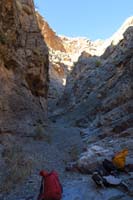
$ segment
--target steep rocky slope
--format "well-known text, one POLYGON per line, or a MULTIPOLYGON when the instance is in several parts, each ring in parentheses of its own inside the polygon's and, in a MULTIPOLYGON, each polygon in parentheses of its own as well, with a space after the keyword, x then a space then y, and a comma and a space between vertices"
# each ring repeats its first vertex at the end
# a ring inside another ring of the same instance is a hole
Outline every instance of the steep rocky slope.
POLYGON ((63 94, 66 82, 66 78, 73 68, 74 64, 78 59, 82 52, 83 52, 87 55, 88 54, 89 56, 95 54, 97 49, 97 46, 103 44, 103 41, 100 40, 93 42, 86 38, 79 37, 75 38, 71 38, 63 36, 58 36, 53 30, 42 16, 37 12, 36 13, 36 14, 39 26, 42 34, 47 45, 49 49, 49 56, 50 62, 49 66, 50 84, 49 83, 48 103, 49 113, 51 113, 56 107, 57 102, 63 94))
POLYGON ((101 57, 95 56, 88 57, 88 55, 81 55, 78 61, 70 75, 68 76, 65 91, 63 96, 59 103, 59 110, 55 111, 56 114, 62 110, 61 120, 63 120, 74 126, 85 127, 90 127, 90 132, 105 133, 110 132, 119 133, 131 127, 132 125, 132 118, 131 110, 132 106, 131 102, 132 94, 132 84, 131 80, 132 76, 133 60, 133 28, 131 23, 129 28, 123 33, 123 39, 121 39, 117 45, 110 45, 101 57))
POLYGON ((111 36, 113 37, 109 37, 111 38, 105 40, 102 45, 101 45, 97 47, 97 50, 95 55, 101 56, 104 52, 106 49, 106 48, 110 46, 111 49, 111 46, 116 46, 123 38, 123 34, 127 29, 128 27, 133 26, 133 18, 132 16, 128 18, 127 18, 120 28, 111 36))
POLYGON ((48 50, 42 36, 38 25, 32 0, 16 0, 12 1, 8 0, 1 0, 0 3, 0 133, 22 133, 24 134, 32 132, 38 123, 45 123, 47 116, 47 102, 48 80, 48 50))
POLYGON ((36 15, 38 22, 40 28, 45 41, 46 41, 47 44, 49 48, 52 48, 54 50, 58 50, 62 52, 65 52, 65 50, 64 46, 60 37, 56 35, 56 34, 49 25, 43 17, 37 12, 36 11, 36 15))
POLYGON ((89 40, 85 38, 73 38, 61 37, 62 41, 62 43, 64 46, 66 50, 66 52, 56 51, 52 49, 50 49, 50 60, 49 71, 50 79, 49 96, 48 94, 49 102, 49 113, 51 113, 55 108, 56 110, 56 104, 58 104, 58 101, 61 97, 64 91, 65 86, 66 84, 66 80, 71 71, 73 70, 74 66, 78 59, 81 54, 84 56, 86 56, 90 57, 96 51, 97 41, 95 46, 90 40, 89 40))
MULTIPOLYGON (((99 59, 103 59, 103 62, 109 58, 113 60, 115 56, 115 54, 119 48, 117 48, 118 43, 123 40, 123 34, 130 25, 131 27, 133 23, 133 19, 132 17, 128 18, 120 28, 111 38, 107 39, 104 41, 100 40, 92 41, 86 38, 70 38, 63 36, 57 36, 56 34, 44 19, 37 13, 37 18, 39 22, 40 29, 42 30, 42 34, 49 48, 50 54, 50 62, 49 69, 50 79, 49 96, 48 94, 49 102, 48 100, 49 104, 48 106, 50 115, 57 108, 65 88, 67 78, 73 69, 73 67, 75 71, 75 65, 79 57, 79 60, 80 66, 85 65, 86 65, 87 61, 86 59, 93 56, 92 61, 93 59, 95 64, 95 61, 97 66, 101 62, 99 59)), ((69 77, 68 79, 67 83, 68 81, 69 83, 69 77)))

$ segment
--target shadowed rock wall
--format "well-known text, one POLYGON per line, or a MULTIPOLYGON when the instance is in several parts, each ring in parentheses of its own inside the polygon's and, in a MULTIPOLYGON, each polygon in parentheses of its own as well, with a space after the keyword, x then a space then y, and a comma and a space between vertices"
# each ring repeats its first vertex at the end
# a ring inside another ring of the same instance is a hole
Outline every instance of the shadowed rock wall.
POLYGON ((100 57, 96 56, 93 56, 89 58, 83 55, 79 59, 72 72, 68 77, 66 86, 64 94, 61 101, 59 103, 59 110, 60 112, 56 111, 57 115, 56 117, 66 121, 72 125, 86 128, 90 126, 90 133, 94 132, 101 133, 105 133, 109 134, 110 132, 119 133, 128 129, 132 127, 132 82, 133 60, 133 26, 130 26, 123 34, 123 39, 116 45, 111 44, 106 50, 104 54, 100 57), (62 109, 62 115, 61 113, 61 107, 62 109))
POLYGON ((31 0, 1 0, 0 3, 0 133, 4 133, 8 132, 13 133, 28 133, 33 132, 34 126, 38 123, 45 123, 47 116, 47 102, 48 80, 48 50, 46 45, 41 34, 36 18, 33 1, 31 0))

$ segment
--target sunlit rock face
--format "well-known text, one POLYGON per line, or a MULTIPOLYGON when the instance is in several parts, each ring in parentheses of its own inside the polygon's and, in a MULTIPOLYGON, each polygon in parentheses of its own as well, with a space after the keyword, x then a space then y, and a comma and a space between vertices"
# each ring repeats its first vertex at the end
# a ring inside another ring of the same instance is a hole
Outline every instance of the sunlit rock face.
POLYGON ((71 38, 63 36, 58 36, 52 29, 46 21, 37 11, 36 14, 39 26, 41 30, 41 32, 46 42, 49 49, 49 57, 50 61, 49 68, 50 81, 48 97, 49 101, 49 110, 50 114, 55 108, 56 110, 56 105, 58 101, 62 95, 64 91, 67 76, 68 76, 73 68, 75 62, 77 62, 78 58, 81 54, 83 51, 85 55, 87 52, 89 56, 93 55, 96 50, 96 46, 104 42, 102 41, 96 41, 94 45, 89 39, 85 38, 81 38, 79 37, 75 38, 71 38))
POLYGON ((32 0, 1 0, 0 3, 0 133, 10 132, 13 133, 21 133, 25 134, 28 133, 33 132, 34 127, 38 122, 45 123, 47 116, 47 102, 48 80, 48 49, 41 34, 36 18, 33 2, 32 0))
POLYGON ((78 61, 70 74, 67 79, 64 95, 63 96, 59 103, 59 111, 54 114, 60 113, 61 117, 61 120, 65 121, 74 126, 84 127, 85 128, 90 127, 90 132, 101 133, 105 133, 107 134, 112 132, 118 134, 132 127, 132 116, 131 112, 132 104, 132 96, 131 81, 133 66, 133 29, 132 22, 126 30, 122 35, 124 39, 121 39, 117 45, 111 45, 107 48, 102 56, 91 56, 84 54, 80 56, 78 61), (62 115, 60 112, 62 108, 62 115))
POLYGON ((120 41, 124 39, 124 32, 129 28, 127 27, 133 26, 133 18, 132 16, 128 18, 122 25, 118 30, 118 31, 115 32, 110 38, 105 40, 102 45, 99 45, 96 52, 96 55, 101 56, 104 52, 106 49, 106 48, 110 46, 110 50, 112 46, 116 46, 120 41))
MULTIPOLYGON (((37 13, 36 13, 40 28, 43 36, 49 48, 50 56, 50 63, 49 67, 50 83, 48 98, 49 98, 49 110, 50 116, 56 110, 61 103, 60 99, 61 99, 65 89, 65 92, 63 99, 66 99, 67 97, 66 93, 67 87, 73 87, 73 84, 76 84, 72 74, 76 71, 76 79, 81 78, 79 79, 84 79, 84 76, 89 76, 88 74, 84 75, 84 71, 85 71, 88 65, 92 67, 96 74, 95 65, 98 71, 98 67, 101 63, 102 58, 102 66, 109 58, 112 63, 114 58, 115 60, 118 54, 120 58, 120 48, 122 49, 123 47, 119 45, 125 39, 123 34, 129 26, 132 26, 133 22, 133 18, 131 17, 125 21, 125 22, 115 34, 110 38, 104 41, 100 40, 92 41, 86 38, 76 37, 78 38, 71 38, 64 36, 58 36, 52 29, 44 19, 37 13), (64 87, 67 83, 66 89, 64 87), (81 72, 82 74, 83 77, 81 77, 81 72)), ((83 92, 84 88, 88 90, 86 87, 87 84, 84 85, 82 93, 78 92, 78 87, 74 85, 74 91, 70 94, 68 93, 69 98, 68 99, 72 98, 72 102, 70 101, 71 106, 73 107, 73 102, 75 97, 74 93, 79 93, 80 96, 83 92)), ((80 80, 82 89, 82 83, 86 81, 80 80)), ((99 69, 99 70, 102 74, 102 69, 99 69)), ((79 100, 77 98, 76 101, 80 101, 80 97, 79 100)), ((97 79, 95 76, 93 80, 97 79)), ((99 95, 100 99, 100 93, 99 95)))
POLYGON ((65 49, 61 40, 59 36, 56 35, 56 34, 49 25, 43 17, 37 12, 36 11, 36 15, 38 22, 40 28, 43 36, 49 48, 53 48, 51 49, 56 50, 63 52, 65 52, 65 49))

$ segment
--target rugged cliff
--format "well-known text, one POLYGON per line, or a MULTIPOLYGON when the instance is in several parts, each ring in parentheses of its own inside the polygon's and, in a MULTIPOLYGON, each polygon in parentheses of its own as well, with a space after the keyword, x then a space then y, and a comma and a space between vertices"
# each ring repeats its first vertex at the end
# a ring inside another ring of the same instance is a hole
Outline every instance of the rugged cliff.
POLYGON ((65 52, 65 50, 64 46, 60 37, 56 35, 56 34, 46 21, 37 11, 36 14, 36 15, 38 22, 40 28, 43 36, 49 48, 53 48, 51 49, 56 50, 63 52, 65 52))
POLYGON ((103 44, 103 41, 99 41, 93 42, 86 38, 81 38, 79 37, 75 38, 71 38, 63 36, 58 36, 53 30, 42 16, 37 12, 36 13, 36 14, 39 26, 42 34, 47 45, 49 49, 49 61, 50 59, 49 70, 50 80, 48 98, 48 103, 49 113, 51 113, 56 107, 57 102, 63 94, 66 82, 66 79, 68 75, 73 68, 74 67, 74 63, 77 62, 78 58, 83 51, 87 56, 87 52, 89 56, 95 54, 96 50, 97 50, 97 46, 103 44))
MULTIPOLYGON (((48 105, 50 117, 53 112, 55 113, 59 112, 57 110, 60 106, 61 102, 64 101, 65 105, 70 104, 68 107, 74 107, 75 101, 78 102, 82 101, 83 98, 87 98, 87 94, 89 94, 89 91, 93 91, 94 88, 91 90, 88 89, 88 83, 93 82, 95 86, 101 84, 100 81, 102 82, 100 75, 98 75, 100 79, 96 78, 97 74, 98 73, 102 74, 104 70, 102 67, 109 64, 106 63, 113 63, 122 58, 121 54, 126 53, 125 49, 129 49, 128 45, 123 47, 125 40, 130 40, 132 36, 130 33, 129 38, 124 38, 124 33, 129 27, 133 25, 133 17, 128 18, 116 33, 110 38, 104 41, 100 40, 92 41, 86 38, 70 38, 63 36, 57 36, 57 35, 43 18, 37 13, 37 18, 39 22, 40 29, 42 30, 42 34, 49 48, 50 56, 49 75, 50 73, 50 84, 48 96, 49 101, 48 105), (90 80, 90 76, 94 80, 92 81, 90 80), (76 76, 72 75, 76 73, 76 76), (94 72, 91 76, 92 71, 94 72), (77 93, 79 95, 74 95, 77 93), (68 99, 68 102, 66 100, 64 99, 68 99), (80 89, 77 88, 80 87, 80 89)), ((108 72, 105 77, 112 73, 108 72)), ((77 110, 79 108, 76 104, 77 110)), ((129 41, 129 42, 131 46, 131 41, 129 41)), ((104 81, 106 86, 106 79, 105 81, 104 81)), ((79 118, 83 118, 80 115, 79 118)), ((85 100, 88 102, 90 100, 85 100)))
POLYGON ((100 200, 107 199, 131 199, 132 191, 132 177, 130 173, 124 175, 122 180, 126 180, 127 186, 129 185, 129 191, 127 192, 118 188, 108 187, 97 190, 92 181, 91 176, 73 173, 63 170, 66 169, 90 173, 106 158, 111 160, 111 156, 123 148, 128 148, 129 152, 127 162, 132 169, 132 142, 131 138, 132 128, 132 84, 131 80, 132 76, 133 60, 133 18, 130 18, 115 35, 108 40, 104 41, 98 40, 93 42, 85 38, 70 38, 57 35, 40 15, 34 11, 34 5, 32 0, 1 0, 0 3, 0 170, 0 199, 9 200, 36 199, 39 192, 40 180, 39 171, 42 169, 51 170, 56 169, 59 173, 63 187, 63 199, 85 199, 96 199, 100 200), (50 117, 49 124, 45 125, 47 118, 47 97, 48 95, 50 117), (49 76, 50 74, 50 90, 48 91, 49 76), (74 161, 74 169, 72 164, 71 161, 74 161))
MULTIPOLYGON (((110 133, 120 133, 128 129, 132 126, 131 102, 132 94, 132 84, 131 80, 133 67, 133 30, 132 23, 130 23, 129 28, 121 35, 123 36, 116 45, 111 44, 106 50, 102 56, 89 56, 85 53, 81 55, 77 63, 70 74, 67 79, 65 91, 61 101, 59 101, 59 109, 60 110, 56 111, 58 119, 58 111, 60 112, 62 108, 61 120, 65 121, 74 126, 84 127, 85 128, 90 127, 89 133, 95 133, 99 134, 110 133)), ((132 19, 130 17, 130 22, 132 19)))
POLYGON ((38 123, 44 123, 47 118, 47 102, 48 80, 48 50, 40 31, 35 14, 34 5, 32 0, 1 0, 0 3, 0 133, 22 133, 24 134, 32 132, 38 123))

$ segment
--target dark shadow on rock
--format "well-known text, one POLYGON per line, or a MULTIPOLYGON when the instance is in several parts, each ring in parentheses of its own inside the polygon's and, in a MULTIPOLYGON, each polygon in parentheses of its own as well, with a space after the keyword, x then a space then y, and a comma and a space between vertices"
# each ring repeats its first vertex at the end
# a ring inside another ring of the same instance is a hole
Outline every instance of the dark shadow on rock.
POLYGON ((7 130, 16 133, 26 134, 34 131, 33 127, 39 119, 45 124, 47 120, 47 97, 49 80, 48 71, 49 60, 48 57, 48 49, 42 35, 38 25, 35 13, 34 5, 33 1, 27 1, 29 0, 21 1, 7 1, 2 0, 0 3, 1 12, 0 13, 0 33, 3 34, 6 41, 4 42, 0 42, 0 89, 0 125, 2 132, 7 130))
POLYGON ((131 121, 132 116, 130 106, 131 108, 132 91, 131 87, 132 77, 133 57, 132 59, 133 51, 133 27, 129 27, 124 34, 124 38, 116 45, 111 44, 105 51, 101 57, 95 56, 89 57, 81 56, 70 74, 67 79, 66 87, 63 95, 58 103, 57 112, 50 118, 54 118, 58 121, 63 121, 67 123, 72 126, 77 126, 85 128, 91 126, 94 128, 98 128, 99 126, 104 128, 110 130, 110 128, 115 132, 120 132, 125 130, 131 126, 131 121))

